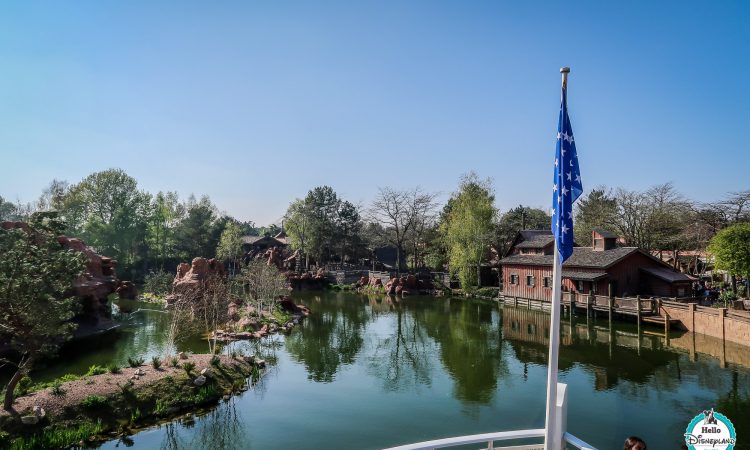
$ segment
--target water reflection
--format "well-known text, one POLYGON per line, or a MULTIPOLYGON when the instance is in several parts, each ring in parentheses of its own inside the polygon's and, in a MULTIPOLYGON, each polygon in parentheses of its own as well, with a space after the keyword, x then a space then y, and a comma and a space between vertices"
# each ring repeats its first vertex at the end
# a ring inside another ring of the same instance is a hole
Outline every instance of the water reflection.
MULTIPOLYGON (((418 297, 399 299, 382 296, 367 297, 344 293, 328 293, 296 299, 312 308, 312 315, 289 335, 231 345, 278 362, 255 390, 188 424, 178 423, 137 434, 130 439, 141 448, 325 448, 330 449, 377 448, 444 436, 543 426, 549 314, 524 308, 500 307, 495 303, 462 299, 418 297)), ((580 316, 563 320, 560 361, 561 377, 570 386, 569 427, 572 432, 585 437, 598 448, 616 448, 628 434, 642 434, 653 448, 679 448, 679 439, 688 421, 699 411, 713 406, 730 417, 739 430, 750 428, 750 375, 747 369, 750 352, 703 337, 677 333, 666 337, 626 324, 580 316)), ((133 335, 121 351, 150 350, 158 340, 133 335)), ((133 334, 153 332, 146 323, 133 334)))
POLYGON ((331 382, 342 365, 352 364, 363 345, 363 333, 366 323, 371 317, 369 310, 363 307, 363 300, 360 298, 355 301, 350 297, 340 294, 322 301, 320 295, 307 300, 308 306, 314 309, 314 313, 304 320, 304 325, 286 338, 286 349, 295 359, 305 365, 310 379, 319 382, 331 382))

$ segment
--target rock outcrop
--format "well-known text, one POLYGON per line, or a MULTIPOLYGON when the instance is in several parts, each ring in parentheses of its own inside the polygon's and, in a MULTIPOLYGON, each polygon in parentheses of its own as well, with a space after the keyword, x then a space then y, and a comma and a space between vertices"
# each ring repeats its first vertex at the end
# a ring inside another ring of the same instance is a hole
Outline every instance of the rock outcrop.
MULTIPOLYGON (((116 292, 124 283, 130 283, 131 289, 135 292, 135 287, 129 282, 122 282, 117 279, 115 270, 117 265, 117 261, 109 257, 97 254, 92 248, 87 246, 81 239, 60 235, 57 239, 63 248, 76 251, 82 253, 86 259, 86 271, 73 283, 75 295, 81 299, 82 305, 82 312, 76 319, 80 326, 77 335, 86 334, 91 331, 91 327, 97 329, 111 324, 111 309, 108 303, 109 295, 116 292)), ((30 226, 24 222, 1 222, 0 229, 20 229, 31 232, 30 226)))
POLYGON ((166 299, 167 303, 171 303, 178 299, 179 296, 191 293, 203 287, 203 282, 209 280, 213 277, 226 277, 226 272, 223 264, 219 261, 215 259, 208 259, 201 257, 197 257, 193 259, 191 264, 184 263, 180 263, 177 268, 177 272, 173 282, 173 288, 172 293, 166 299))

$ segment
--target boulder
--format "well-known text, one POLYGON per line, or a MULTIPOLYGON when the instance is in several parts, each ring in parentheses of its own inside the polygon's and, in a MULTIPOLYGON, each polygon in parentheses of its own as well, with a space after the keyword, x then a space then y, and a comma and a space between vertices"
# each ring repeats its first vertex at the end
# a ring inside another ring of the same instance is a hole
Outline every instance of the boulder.
POLYGON ((193 381, 194 385, 198 386, 202 386, 206 383, 207 379, 204 375, 200 375, 193 381))
POLYGON ((134 300, 137 298, 138 292, 134 284, 130 281, 120 281, 119 285, 116 290, 116 292, 120 299, 125 299, 134 300))
POLYGON ((188 358, 188 356, 184 353, 186 352, 179 352, 178 357, 183 360, 189 359, 188 358))
POLYGON ((205 368, 201 370, 200 375, 206 377, 210 377, 211 375, 211 369, 209 368, 205 368))
POLYGON ((40 420, 39 416, 33 415, 28 415, 26 416, 22 416, 21 419, 21 423, 24 425, 37 425, 40 420))

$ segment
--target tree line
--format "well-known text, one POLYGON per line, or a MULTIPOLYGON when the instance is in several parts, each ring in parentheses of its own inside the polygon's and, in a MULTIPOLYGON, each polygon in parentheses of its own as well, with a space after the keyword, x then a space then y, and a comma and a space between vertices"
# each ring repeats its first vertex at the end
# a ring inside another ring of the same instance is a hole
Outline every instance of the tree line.
POLYGON ((256 235, 279 232, 278 226, 258 227, 252 222, 240 221, 220 211, 207 195, 197 198, 193 195, 181 200, 176 192, 160 192, 152 194, 140 189, 136 180, 121 169, 112 169, 93 173, 75 184, 54 179, 33 204, 15 204, 0 197, 0 220, 26 221, 36 211, 55 211, 64 223, 63 233, 80 238, 100 253, 117 259, 119 277, 139 281, 149 272, 163 270, 173 272, 180 261, 188 261, 197 256, 215 257, 223 234, 228 227, 242 235, 256 235))
MULTIPOLYGON (((394 271, 427 269, 450 272, 466 286, 477 286, 482 264, 499 260, 507 251, 518 231, 522 229, 549 229, 550 217, 546 210, 523 205, 501 212, 495 207, 496 195, 491 179, 481 179, 473 172, 462 176, 456 189, 442 205, 438 200, 440 194, 417 187, 401 189, 380 186, 370 204, 357 204, 343 198, 329 186, 317 186, 289 204, 281 224, 259 227, 251 221, 242 222, 220 211, 207 196, 180 199, 176 192, 149 193, 139 189, 137 181, 122 170, 111 169, 92 174, 75 184, 53 180, 34 204, 18 205, 0 198, 0 220, 23 220, 35 211, 56 211, 64 221, 66 234, 83 239, 99 252, 118 259, 120 277, 139 280, 151 270, 173 271, 177 264, 197 256, 220 258, 227 263, 231 274, 241 270, 243 235, 275 235, 283 229, 286 233, 291 249, 298 252, 304 267, 338 264, 361 265, 364 260, 373 258, 373 249, 387 247, 396 251, 394 271)), ((617 233, 622 244, 673 254, 675 261, 681 251, 705 251, 716 233, 735 224, 750 222, 750 190, 731 193, 714 202, 695 202, 680 194, 670 182, 641 191, 601 186, 588 191, 576 204, 574 233, 578 245, 591 245, 591 230, 601 228, 617 233)))

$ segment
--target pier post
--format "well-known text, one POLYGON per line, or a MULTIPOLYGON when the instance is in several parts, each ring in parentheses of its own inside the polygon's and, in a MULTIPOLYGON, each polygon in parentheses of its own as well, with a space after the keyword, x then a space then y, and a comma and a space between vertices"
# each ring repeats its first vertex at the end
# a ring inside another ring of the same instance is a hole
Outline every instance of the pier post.
POLYGON ((641 299, 640 295, 637 295, 636 298, 637 305, 636 312, 638 332, 639 336, 640 335, 641 321, 641 304, 640 299, 641 299))
POLYGON ((571 292, 569 304, 569 310, 571 314, 575 310, 576 306, 576 301, 575 297, 572 292, 571 292))

